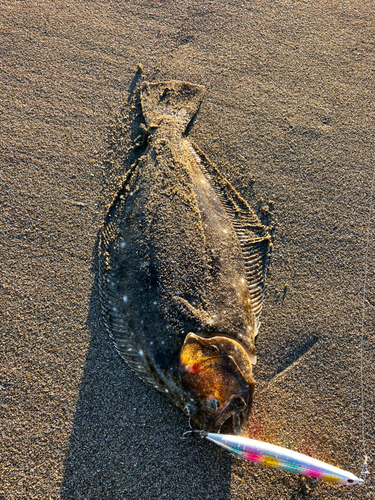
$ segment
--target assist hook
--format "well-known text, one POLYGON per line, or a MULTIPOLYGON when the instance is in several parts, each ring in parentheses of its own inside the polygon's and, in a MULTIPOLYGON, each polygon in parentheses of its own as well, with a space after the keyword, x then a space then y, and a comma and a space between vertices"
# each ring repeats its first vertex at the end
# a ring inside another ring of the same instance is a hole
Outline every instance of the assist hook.
POLYGON ((181 439, 185 439, 187 434, 197 434, 201 437, 203 438, 207 436, 208 433, 206 431, 195 429, 193 429, 191 424, 191 420, 190 417, 188 422, 189 424, 190 430, 187 431, 182 434, 181 439))

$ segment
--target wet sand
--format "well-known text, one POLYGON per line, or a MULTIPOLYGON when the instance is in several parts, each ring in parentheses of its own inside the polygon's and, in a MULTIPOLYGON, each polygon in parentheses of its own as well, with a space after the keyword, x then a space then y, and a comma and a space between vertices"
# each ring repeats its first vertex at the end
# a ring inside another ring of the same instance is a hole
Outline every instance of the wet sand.
MULTIPOLYGON (((0 499, 277 499, 359 499, 375 497, 373 478, 364 487, 350 489, 314 482, 238 460, 207 442, 198 439, 180 440, 188 419, 171 402, 138 379, 117 355, 104 330, 98 301, 96 248, 98 231, 121 174, 127 143, 128 95, 139 62, 148 80, 180 79, 203 85, 208 89, 190 136, 264 220, 277 225, 257 350, 255 407, 249 430, 252 436, 295 449, 359 474, 362 462, 360 376, 360 342, 366 233, 374 156, 373 90, 374 21, 373 2, 316 2, 138 1, 122 2, 4 2, 0 10, 2 31, 1 122, 1 306, 2 314, 0 499)), ((370 457, 374 454, 374 377, 375 263, 372 216, 368 260, 368 283, 364 327, 364 365, 365 433, 370 457)))

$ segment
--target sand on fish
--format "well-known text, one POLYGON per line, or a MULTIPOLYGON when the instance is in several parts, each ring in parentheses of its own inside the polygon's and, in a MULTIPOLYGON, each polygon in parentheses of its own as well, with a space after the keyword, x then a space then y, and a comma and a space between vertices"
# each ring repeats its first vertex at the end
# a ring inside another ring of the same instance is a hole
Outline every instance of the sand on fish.
MULTIPOLYGON (((251 436, 307 453, 358 474, 362 461, 359 356, 366 232, 369 211, 374 142, 373 103, 374 14, 372 2, 286 2, 184 1, 49 1, 3 2, 0 11, 2 31, 1 122, 1 280, 1 402, 0 499, 115 499, 302 499, 373 498, 375 491, 371 475, 365 487, 348 489, 317 483, 237 460, 204 440, 180 440, 188 419, 171 402, 138 379, 118 357, 103 328, 95 279, 97 234, 108 204, 122 175, 130 131, 126 121, 132 106, 127 101, 138 63, 142 63, 147 80, 184 80, 205 86, 208 92, 189 135, 267 223, 278 223, 257 349, 255 408, 250 428, 251 436)), ((373 456, 374 398, 374 215, 371 222, 364 324, 364 413, 368 455, 373 456)))

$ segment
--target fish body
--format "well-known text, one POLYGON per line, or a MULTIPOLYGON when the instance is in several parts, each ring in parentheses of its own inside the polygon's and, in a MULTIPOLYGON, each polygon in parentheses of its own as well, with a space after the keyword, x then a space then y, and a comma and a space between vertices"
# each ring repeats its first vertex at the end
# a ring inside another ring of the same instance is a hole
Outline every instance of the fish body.
POLYGON ((256 463, 260 463, 280 470, 327 481, 337 484, 351 486, 349 485, 362 484, 364 481, 353 474, 344 470, 308 456, 285 448, 260 441, 250 439, 243 437, 213 433, 209 433, 204 436, 211 441, 226 449, 241 458, 249 460, 256 463))
POLYGON ((109 210, 99 236, 99 286, 106 325, 118 351, 128 364, 142 379, 167 395, 205 430, 218 430, 231 416, 236 433, 245 425, 251 408, 254 388, 252 365, 256 360, 254 340, 258 330, 264 292, 264 283, 270 248, 270 235, 248 205, 198 148, 187 139, 185 130, 197 112, 203 98, 204 87, 183 82, 173 81, 142 84, 140 98, 148 141, 136 162, 125 175, 122 185, 109 210))

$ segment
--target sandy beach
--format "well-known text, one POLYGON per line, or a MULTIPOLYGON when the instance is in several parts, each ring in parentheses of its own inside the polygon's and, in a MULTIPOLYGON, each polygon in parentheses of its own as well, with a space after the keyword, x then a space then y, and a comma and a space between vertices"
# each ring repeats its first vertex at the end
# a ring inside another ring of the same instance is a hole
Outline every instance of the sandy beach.
POLYGON ((0 244, 1 259, 0 500, 50 499, 73 500, 275 500, 375 499, 373 460, 369 464, 371 473, 364 486, 349 488, 313 481, 237 459, 204 439, 181 439, 189 420, 172 402, 140 380, 116 353, 102 322, 97 283, 97 238, 104 216, 125 170, 129 138, 130 92, 140 63, 146 80, 182 80, 206 86, 206 95, 189 135, 265 222, 275 227, 273 252, 257 345, 258 362, 254 369, 256 388, 250 436, 308 454, 359 475, 364 458, 361 398, 361 341, 367 226, 369 222, 367 281, 363 327, 363 406, 365 446, 371 460, 374 456, 375 209, 370 218, 372 180, 374 165, 374 2, 365 0, 337 1, 132 0, 128 1, 11 1, 0 4, 1 47, 0 118, 1 193, 0 244))

